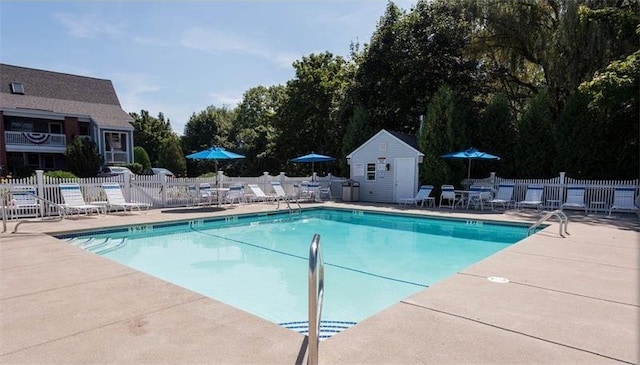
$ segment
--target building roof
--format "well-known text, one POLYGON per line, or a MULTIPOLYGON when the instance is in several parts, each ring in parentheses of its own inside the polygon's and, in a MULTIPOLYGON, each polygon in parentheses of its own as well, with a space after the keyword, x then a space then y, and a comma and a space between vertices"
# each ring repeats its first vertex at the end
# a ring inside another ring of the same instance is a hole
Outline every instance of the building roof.
POLYGON ((419 148, 416 136, 400 132, 394 131, 387 131, 391 134, 405 143, 417 150, 419 150, 419 148))
POLYGON ((382 134, 387 134, 397 139, 408 147, 414 150, 418 156, 424 156, 424 154, 419 150, 416 137, 415 136, 399 132, 393 132, 383 129, 363 143, 352 152, 345 157, 350 158, 359 151, 365 146, 382 134))
POLYGON ((35 69, 4 64, 0 64, 0 107, 4 112, 12 109, 27 110, 48 111, 61 114, 79 116, 87 116, 92 119, 101 127, 109 127, 121 129, 133 129, 130 123, 134 120, 122 108, 112 83, 108 80, 35 69), (24 94, 13 94, 11 88, 11 83, 21 83, 24 89, 24 94))

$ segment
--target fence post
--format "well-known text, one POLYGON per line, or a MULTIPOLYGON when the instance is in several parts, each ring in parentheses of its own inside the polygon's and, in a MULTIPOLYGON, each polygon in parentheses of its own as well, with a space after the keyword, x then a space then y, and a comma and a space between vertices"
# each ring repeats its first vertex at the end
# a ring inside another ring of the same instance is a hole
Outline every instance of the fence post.
MULTIPOLYGON (((42 198, 44 198, 44 171, 42 170, 36 170, 36 187, 37 195, 42 198)), ((40 201, 39 202, 40 217, 44 217, 45 210, 44 203, 44 202, 40 201)))
POLYGON ((165 174, 160 174, 161 180, 161 206, 166 208, 167 204, 167 187, 168 189, 167 182, 167 175, 165 174))
POLYGON ((267 172, 263 172, 262 179, 262 187, 263 191, 268 192, 270 187, 271 186, 267 186, 267 183, 269 179, 269 173, 267 172))
POLYGON ((217 188, 223 188, 224 186, 224 172, 222 171, 217 171, 217 176, 216 180, 217 184, 217 188))
POLYGON ((560 184, 563 185, 565 184, 565 176, 566 172, 560 172, 559 181, 560 184))
POLYGON ((127 199, 131 200, 131 180, 133 177, 131 173, 129 171, 125 170, 123 175, 124 183, 123 181, 124 189, 124 195, 127 199))

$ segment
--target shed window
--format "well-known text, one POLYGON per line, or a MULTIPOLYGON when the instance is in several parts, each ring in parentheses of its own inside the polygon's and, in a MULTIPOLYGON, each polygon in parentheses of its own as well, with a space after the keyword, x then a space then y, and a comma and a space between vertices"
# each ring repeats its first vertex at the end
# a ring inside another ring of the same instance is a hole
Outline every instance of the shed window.
POLYGON ((374 163, 367 163, 367 180, 370 181, 375 181, 376 179, 376 164, 374 163))
POLYGON ((14 82, 13 81, 10 85, 11 87, 11 92, 14 94, 24 94, 24 89, 22 83, 14 82))

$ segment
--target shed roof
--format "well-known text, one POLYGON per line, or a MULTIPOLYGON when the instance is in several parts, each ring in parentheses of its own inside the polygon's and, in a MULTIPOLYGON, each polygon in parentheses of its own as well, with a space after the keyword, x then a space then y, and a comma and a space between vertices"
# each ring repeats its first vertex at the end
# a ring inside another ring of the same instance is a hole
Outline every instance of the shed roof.
POLYGON ((28 109, 72 115, 85 115, 91 118, 101 127, 112 127, 122 129, 133 129, 130 123, 134 120, 122 109, 113 85, 110 80, 81 76, 3 64, 0 64, 0 109, 5 110, 17 109, 21 110, 28 109), (22 83, 24 90, 24 94, 12 94, 11 83, 22 83))
POLYGON ((417 139, 415 136, 404 133, 398 132, 393 132, 382 129, 375 135, 362 144, 357 148, 345 157, 347 158, 351 158, 353 154, 357 153, 361 149, 370 142, 382 134, 386 134, 393 138, 397 139, 411 149, 415 151, 418 156, 424 156, 424 154, 418 150, 417 139))

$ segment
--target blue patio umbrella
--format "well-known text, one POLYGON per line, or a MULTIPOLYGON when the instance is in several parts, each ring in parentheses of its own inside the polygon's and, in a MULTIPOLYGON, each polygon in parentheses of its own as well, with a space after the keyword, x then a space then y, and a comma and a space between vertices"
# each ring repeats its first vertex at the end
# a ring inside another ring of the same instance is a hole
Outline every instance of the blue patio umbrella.
POLYGON ((484 152, 479 151, 475 148, 471 147, 469 149, 462 151, 448 153, 440 156, 441 158, 450 159, 466 159, 469 161, 468 168, 468 179, 470 178, 471 160, 484 160, 482 159, 491 160, 500 160, 500 157, 484 152))
POLYGON ((312 176, 314 172, 315 171, 314 166, 315 162, 328 162, 333 161, 336 159, 334 158, 329 156, 318 154, 317 154, 313 152, 312 153, 294 158, 290 160, 291 162, 300 163, 312 163, 312 176))
POLYGON ((217 170, 217 164, 218 160, 236 159, 240 159, 245 158, 245 156, 228 151, 221 147, 211 147, 207 149, 186 156, 186 158, 194 159, 215 160, 216 164, 216 172, 217 170))

